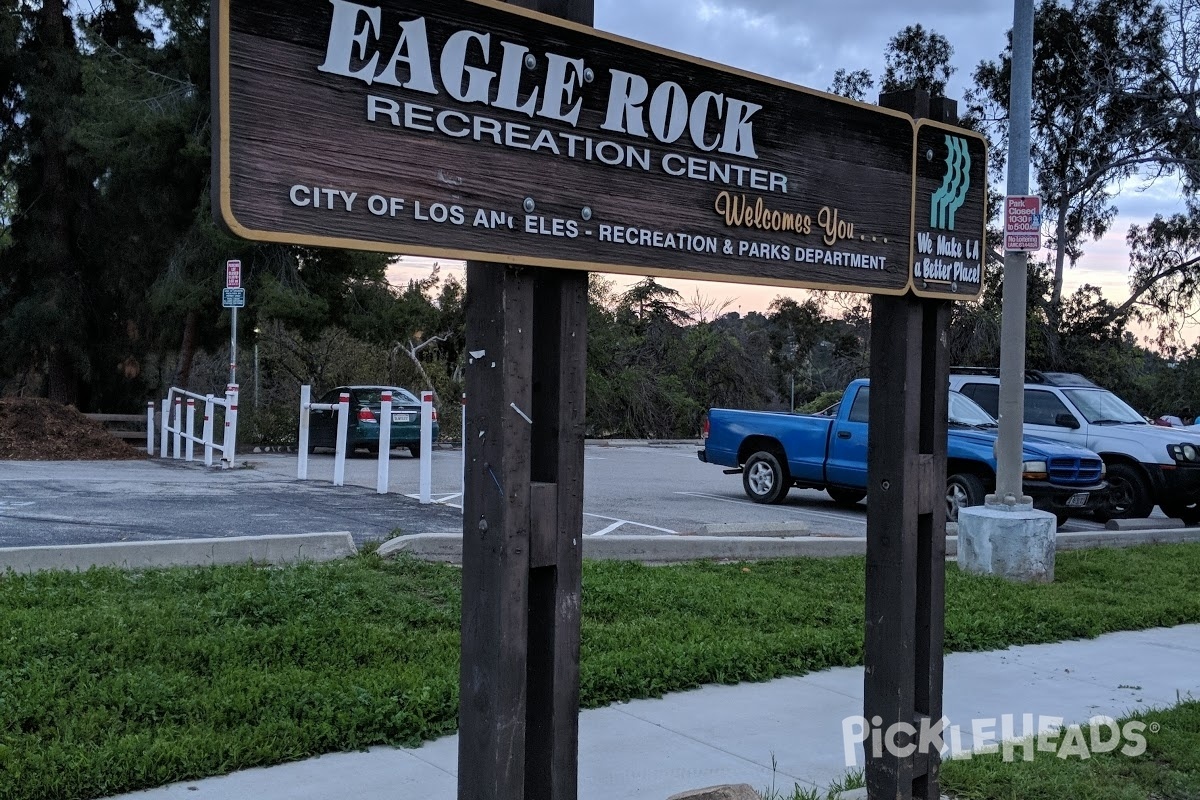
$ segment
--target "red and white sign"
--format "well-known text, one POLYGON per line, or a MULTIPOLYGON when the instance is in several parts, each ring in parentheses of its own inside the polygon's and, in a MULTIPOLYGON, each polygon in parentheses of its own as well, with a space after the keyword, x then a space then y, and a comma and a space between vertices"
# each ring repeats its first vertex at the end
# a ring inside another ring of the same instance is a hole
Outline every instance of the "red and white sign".
POLYGON ((226 288, 241 288, 241 264, 240 260, 228 260, 226 266, 226 288))
POLYGON ((1004 236, 1004 250, 1009 251, 1035 252, 1041 249, 1042 243, 1041 238, 1042 204, 1041 198, 1037 196, 1009 196, 1006 198, 1004 236))

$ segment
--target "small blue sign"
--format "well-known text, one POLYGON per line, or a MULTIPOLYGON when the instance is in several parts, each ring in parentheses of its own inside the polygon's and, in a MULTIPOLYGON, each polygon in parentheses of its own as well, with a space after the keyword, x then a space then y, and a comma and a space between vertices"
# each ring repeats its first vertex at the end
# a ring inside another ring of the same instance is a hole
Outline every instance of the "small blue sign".
POLYGON ((245 288, 225 288, 222 292, 223 307, 230 308, 240 308, 245 306, 245 288))

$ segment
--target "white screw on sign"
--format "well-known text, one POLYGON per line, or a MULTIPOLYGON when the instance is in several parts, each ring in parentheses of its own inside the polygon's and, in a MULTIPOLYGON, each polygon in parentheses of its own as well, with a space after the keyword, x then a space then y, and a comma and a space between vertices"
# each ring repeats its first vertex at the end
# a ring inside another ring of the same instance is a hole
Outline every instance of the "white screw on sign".
POLYGON ((226 288, 241 288, 241 264, 240 260, 228 260, 226 266, 226 288))

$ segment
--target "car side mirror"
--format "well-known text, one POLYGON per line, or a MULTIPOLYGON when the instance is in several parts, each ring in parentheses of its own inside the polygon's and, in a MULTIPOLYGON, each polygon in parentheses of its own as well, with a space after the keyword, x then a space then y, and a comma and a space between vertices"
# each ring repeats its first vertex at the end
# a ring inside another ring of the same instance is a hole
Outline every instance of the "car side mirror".
POLYGON ((1069 413, 1059 413, 1055 419, 1055 426, 1073 429, 1078 429, 1081 427, 1080 423, 1076 417, 1069 413))

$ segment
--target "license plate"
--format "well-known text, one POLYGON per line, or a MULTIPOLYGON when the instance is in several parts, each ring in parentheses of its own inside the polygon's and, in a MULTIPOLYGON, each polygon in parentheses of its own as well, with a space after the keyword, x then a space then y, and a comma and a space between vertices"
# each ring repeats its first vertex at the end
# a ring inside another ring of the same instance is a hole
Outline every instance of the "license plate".
POLYGON ((1067 501, 1066 504, 1067 507, 1076 508, 1081 508, 1086 506, 1089 498, 1089 493, 1087 492, 1074 493, 1067 501))
POLYGON ((392 413, 392 421, 395 423, 406 423, 412 421, 412 415, 405 413, 392 413))

